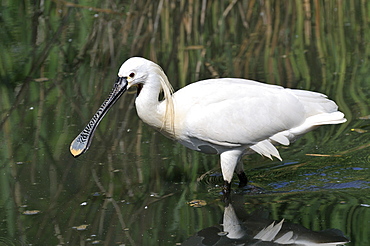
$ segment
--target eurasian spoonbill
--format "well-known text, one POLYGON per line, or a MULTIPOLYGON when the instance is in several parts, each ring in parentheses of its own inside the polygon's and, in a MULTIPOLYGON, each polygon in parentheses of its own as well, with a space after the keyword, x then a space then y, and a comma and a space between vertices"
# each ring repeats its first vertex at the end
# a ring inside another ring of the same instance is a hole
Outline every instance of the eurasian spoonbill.
POLYGON ((243 170, 242 156, 256 152, 271 159, 273 156, 281 160, 279 153, 275 146, 279 144, 288 145, 300 136, 321 125, 345 123, 344 113, 338 111, 338 106, 325 95, 315 92, 284 88, 280 86, 266 84, 250 80, 234 78, 209 79, 190 84, 174 93, 166 75, 159 65, 146 59, 138 57, 132 57, 123 63, 118 73, 118 77, 109 96, 104 102, 82 132, 75 138, 70 147, 71 154, 76 157, 85 152, 88 148, 96 128, 106 113, 127 89, 133 86, 137 86, 137 96, 135 102, 137 113, 142 120, 168 137, 176 140, 188 148, 205 153, 220 155, 222 172, 224 181, 223 192, 229 195, 232 178, 235 171, 240 181, 239 186, 245 186, 248 180, 243 170), (159 101, 160 92, 163 91, 164 99, 159 101))

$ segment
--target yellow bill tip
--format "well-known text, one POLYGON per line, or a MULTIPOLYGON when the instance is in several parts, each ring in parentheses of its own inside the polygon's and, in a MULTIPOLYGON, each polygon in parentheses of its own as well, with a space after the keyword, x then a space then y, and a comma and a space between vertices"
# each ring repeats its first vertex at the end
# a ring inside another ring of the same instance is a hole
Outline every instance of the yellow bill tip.
POLYGON ((73 156, 76 157, 82 154, 83 153, 83 149, 76 149, 72 148, 72 147, 71 145, 70 151, 73 156))

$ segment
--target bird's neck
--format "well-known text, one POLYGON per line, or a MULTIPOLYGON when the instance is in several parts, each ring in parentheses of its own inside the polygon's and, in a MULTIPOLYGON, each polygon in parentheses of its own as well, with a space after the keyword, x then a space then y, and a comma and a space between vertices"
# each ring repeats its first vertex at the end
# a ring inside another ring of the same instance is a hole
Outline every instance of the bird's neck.
POLYGON ((167 93, 166 97, 168 97, 162 101, 159 101, 159 97, 161 90, 165 90, 163 82, 163 80, 167 80, 167 84, 168 82, 167 77, 165 75, 155 73, 148 77, 148 78, 136 99, 135 104, 138 115, 144 122, 162 132, 167 135, 173 135, 173 108, 172 95, 167 93))

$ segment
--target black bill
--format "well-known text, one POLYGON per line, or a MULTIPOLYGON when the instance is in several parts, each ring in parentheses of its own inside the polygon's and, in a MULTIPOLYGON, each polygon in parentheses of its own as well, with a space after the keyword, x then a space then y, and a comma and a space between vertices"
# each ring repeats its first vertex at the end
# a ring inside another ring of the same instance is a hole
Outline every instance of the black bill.
POLYGON ((105 115, 109 110, 122 95, 127 89, 128 82, 126 77, 118 77, 109 96, 103 103, 87 125, 84 129, 73 141, 70 146, 70 151, 73 156, 77 157, 86 152, 89 147, 91 143, 92 138, 97 127, 105 115))

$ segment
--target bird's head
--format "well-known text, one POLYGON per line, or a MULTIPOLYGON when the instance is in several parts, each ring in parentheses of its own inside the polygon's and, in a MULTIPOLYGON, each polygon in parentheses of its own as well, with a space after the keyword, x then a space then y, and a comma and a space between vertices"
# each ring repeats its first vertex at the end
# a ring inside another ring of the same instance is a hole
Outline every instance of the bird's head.
POLYGON ((127 89, 136 86, 137 88, 137 94, 139 94, 144 84, 148 81, 155 81, 147 79, 150 77, 159 73, 161 76, 165 76, 162 69, 155 63, 151 61, 144 58, 138 57, 132 57, 125 61, 120 68, 118 74, 118 78, 120 78, 127 81, 127 89))
POLYGON ((148 71, 152 65, 154 63, 146 59, 139 57, 132 57, 123 63, 119 70, 118 75, 118 77, 122 78, 126 78, 126 79, 128 83, 128 88, 134 85, 140 84, 141 83, 145 83, 146 80, 148 76, 148 71))

